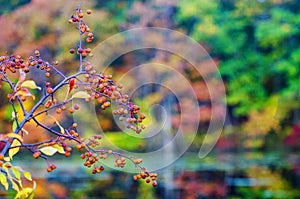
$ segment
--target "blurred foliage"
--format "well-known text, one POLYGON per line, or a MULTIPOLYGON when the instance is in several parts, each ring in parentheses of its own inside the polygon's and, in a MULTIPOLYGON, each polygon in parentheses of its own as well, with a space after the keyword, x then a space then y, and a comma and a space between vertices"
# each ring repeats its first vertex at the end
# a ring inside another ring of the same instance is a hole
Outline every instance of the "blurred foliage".
MULTIPOLYGON (((132 151, 140 151, 145 145, 145 140, 131 136, 130 135, 123 132, 106 132, 105 135, 106 138, 112 143, 118 147, 125 150, 132 151)), ((100 146, 105 147, 106 147, 106 143, 104 143, 100 146)), ((110 146, 110 144, 107 145, 110 146)))
POLYGON ((240 198, 247 199, 257 198, 276 199, 289 199, 298 198, 300 195, 300 191, 296 189, 293 189, 290 184, 286 179, 285 180, 280 172, 281 171, 271 171, 270 169, 261 167, 253 167, 248 170, 248 176, 253 179, 257 180, 252 187, 242 187, 238 188, 238 192, 241 197, 231 197, 231 199, 236 199, 240 198), (272 183, 275 182, 277 183, 272 183))
POLYGON ((213 1, 201 0, 193 1, 181 0, 179 3, 179 12, 177 16, 178 23, 195 39, 208 45, 211 51, 211 55, 220 59, 220 70, 223 77, 227 84, 227 103, 234 107, 234 113, 237 115, 247 115, 254 110, 258 111, 264 109, 264 105, 270 96, 278 93, 281 97, 286 91, 295 92, 299 87, 299 66, 300 62, 299 55, 299 28, 300 20, 299 9, 300 4, 296 1, 259 1, 249 0, 245 1, 211 0, 213 1))
POLYGON ((30 2, 30 0, 9 0, 11 1, 4 0, 0 0, 1 7, 0 8, 0 15, 9 13, 10 12, 18 8, 18 7, 30 2))
MULTIPOLYGON (((94 45, 114 34, 133 27, 143 27, 152 26, 170 28, 184 32, 205 46, 218 65, 227 89, 227 101, 229 109, 228 118, 234 122, 224 129, 224 134, 216 145, 219 150, 262 149, 267 146, 271 150, 277 149, 278 142, 283 146, 283 141, 288 135, 294 133, 290 124, 299 122, 298 110, 300 106, 299 100, 300 74, 299 68, 300 62, 300 34, 299 30, 300 22, 300 2, 293 0, 196 0, 192 1, 186 0, 171 1, 164 0, 130 1, 120 0, 107 1, 103 0, 84 1, 84 8, 91 8, 94 12, 87 20, 94 32, 96 41, 94 45)), ((66 24, 67 18, 71 16, 71 10, 77 5, 76 1, 71 5, 59 0, 38 0, 32 1, 24 0, 2 1, 0 9, 0 25, 2 29, 0 33, 0 53, 19 53, 25 56, 30 54, 36 49, 40 49, 46 59, 55 58, 61 62, 60 68, 70 73, 78 67, 72 55, 67 51, 78 43, 78 35, 72 26, 66 24), (36 14, 43 10, 43 14, 36 14)), ((193 89, 202 91, 196 94, 200 104, 204 103, 201 109, 201 124, 198 135, 195 139, 191 150, 198 150, 202 143, 207 122, 210 118, 210 107, 206 103, 209 98, 206 85, 195 71, 175 55, 168 55, 164 52, 155 52, 146 51, 137 55, 125 55, 114 63, 114 71, 109 71, 116 77, 120 77, 132 67, 145 62, 156 62, 172 66, 179 70, 183 68, 182 73, 185 77, 192 80, 193 89)), ((268 177, 270 181, 277 182, 269 186, 253 187, 244 187, 238 190, 242 198, 293 198, 300 195, 284 177, 282 173, 263 168, 249 170, 247 176, 257 178, 268 177)), ((141 151, 148 145, 144 140, 124 133, 120 134, 111 116, 106 115, 98 120, 104 130, 109 131, 105 135, 113 143, 124 150, 141 151)), ((149 107, 163 102, 168 93, 158 89, 153 86, 143 94, 136 96, 136 102, 141 105, 142 111, 150 115, 149 107)), ((1 132, 12 128, 7 125, 10 119, 7 108, 0 102, 1 132)), ((151 193, 141 185, 140 198, 152 197, 151 193)), ((210 165, 219 165, 219 160, 215 158, 208 158, 202 161, 210 161, 210 165)), ((140 71, 139 75, 135 74, 141 82, 144 76, 151 78, 147 72, 140 71)), ((173 128, 177 128, 179 120, 175 113, 172 122, 173 128)), ((128 88, 135 87, 134 82, 129 78, 126 82, 128 88)), ((161 80, 162 84, 168 81, 166 74, 161 80)), ((211 184, 203 190, 211 190, 215 185, 211 184)), ((1 101, 5 98, 6 94, 1 92, 1 101)), ((193 159, 197 166, 200 160, 193 159)), ((146 126, 151 125, 151 121, 147 121, 146 126)), ((87 129, 87 134, 92 133, 90 129, 87 129)), ((168 74, 164 71, 157 71, 161 73, 168 74)), ((82 121, 90 119, 84 117, 82 121)), ((201 186, 197 180, 196 185, 201 186)), ((179 86, 178 82, 173 83, 179 86)))

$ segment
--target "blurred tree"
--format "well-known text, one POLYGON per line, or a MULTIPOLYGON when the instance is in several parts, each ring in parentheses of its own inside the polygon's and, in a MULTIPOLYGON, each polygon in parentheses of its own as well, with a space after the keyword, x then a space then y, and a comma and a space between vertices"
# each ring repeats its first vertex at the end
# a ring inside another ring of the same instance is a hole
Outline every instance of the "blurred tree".
POLYGON ((298 1, 257 1, 249 0, 245 1, 217 0, 210 1, 204 0, 199 0, 191 2, 186 0, 179 0, 179 11, 177 16, 178 22, 194 38, 198 41, 206 43, 211 49, 211 55, 220 59, 220 69, 222 74, 228 85, 228 91, 227 100, 228 104, 234 106, 234 113, 237 115, 248 115, 250 111, 263 109, 268 98, 273 95, 278 95, 282 96, 286 91, 295 92, 299 87, 299 66, 300 62, 298 45, 300 37, 299 31, 300 19, 299 11, 300 5, 298 1))
POLYGON ((0 8, 0 15, 5 14, 6 14, 25 4, 30 2, 30 0, 14 0, 8 1, 4 0, 0 0, 1 7, 0 8))

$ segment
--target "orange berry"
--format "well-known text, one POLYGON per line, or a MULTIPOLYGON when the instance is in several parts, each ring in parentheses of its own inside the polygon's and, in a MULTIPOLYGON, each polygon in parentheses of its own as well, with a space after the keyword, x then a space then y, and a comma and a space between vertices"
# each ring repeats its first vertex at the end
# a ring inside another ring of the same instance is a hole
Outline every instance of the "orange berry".
POLYGON ((87 52, 85 51, 83 51, 82 54, 83 57, 86 57, 87 56, 87 52))
POLYGON ((72 108, 73 107, 69 108, 69 113, 73 114, 74 113, 74 109, 72 108))
POLYGON ((34 52, 37 57, 41 56, 40 55, 40 52, 38 50, 34 50, 36 51, 34 52))
POLYGON ((87 14, 91 14, 93 12, 91 10, 87 10, 86 12, 87 14))
POLYGON ((4 161, 4 156, 1 152, 0 157, 1 162, 3 159, 4 161))
POLYGON ((72 154, 69 152, 65 152, 65 156, 68 157, 72 154))
POLYGON ((89 36, 86 40, 87 43, 91 43, 92 41, 92 40, 89 36))
POLYGON ((60 114, 62 112, 61 108, 57 108, 56 111, 57 114, 60 114))
POLYGON ((79 144, 75 146, 77 147, 76 148, 79 150, 83 149, 81 148, 83 147, 79 144))
POLYGON ((35 159, 39 158, 41 154, 39 153, 41 152, 35 152, 34 151, 33 156, 35 159))
POLYGON ((71 152, 72 150, 72 148, 71 147, 67 147, 66 150, 67 152, 71 152))
POLYGON ((57 168, 55 164, 53 164, 50 166, 52 170, 55 170, 57 168))
POLYGON ((48 89, 47 87, 47 92, 48 94, 52 94, 53 92, 53 90, 50 86, 48 89))
POLYGON ((52 168, 50 167, 48 167, 47 170, 48 172, 52 172, 52 168))
POLYGON ((86 51, 84 52, 90 53, 92 51, 90 50, 92 49, 88 48, 84 50, 86 51))

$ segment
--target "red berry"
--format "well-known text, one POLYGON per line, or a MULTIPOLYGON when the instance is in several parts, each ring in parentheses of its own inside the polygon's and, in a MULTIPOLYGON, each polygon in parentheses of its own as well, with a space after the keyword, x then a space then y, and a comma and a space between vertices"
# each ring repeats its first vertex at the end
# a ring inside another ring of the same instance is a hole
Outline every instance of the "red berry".
POLYGON ((72 55, 75 51, 72 47, 69 52, 70 52, 72 55))
POLYGON ((84 49, 80 48, 76 51, 80 54, 84 51, 82 50, 84 49))
POLYGON ((74 107, 75 110, 78 110, 79 109, 79 105, 77 104, 75 104, 74 107))
POLYGON ((46 82, 45 85, 46 87, 50 87, 50 82, 46 82))
POLYGON ((40 58, 37 62, 38 64, 42 64, 43 62, 42 58, 41 60, 40 58))
POLYGON ((155 181, 153 181, 152 184, 153 187, 156 187, 157 186, 157 182, 155 181))
POLYGON ((72 154, 71 153, 67 151, 66 153, 65 151, 65 156, 68 157, 72 154))

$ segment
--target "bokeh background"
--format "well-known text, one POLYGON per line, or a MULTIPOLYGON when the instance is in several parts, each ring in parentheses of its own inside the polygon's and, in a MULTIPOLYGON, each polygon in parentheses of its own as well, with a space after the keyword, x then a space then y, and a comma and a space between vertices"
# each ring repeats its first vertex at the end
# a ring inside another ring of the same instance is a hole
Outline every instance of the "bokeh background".
MULTIPOLYGON (((184 198, 188 199, 205 198, 228 198, 232 199, 245 198, 291 199, 300 197, 300 100, 299 96, 300 78, 300 1, 294 0, 139 0, 83 0, 82 9, 92 9, 93 14, 85 19, 95 36, 94 47, 100 42, 121 31, 139 27, 162 27, 182 32, 195 40, 205 48, 216 64, 225 84, 227 112, 223 132, 213 150, 203 159, 198 158, 198 152, 210 122, 211 110, 210 95, 218 96, 218 88, 212 93, 208 93, 207 86, 200 74, 188 63, 177 56, 163 51, 147 49, 135 51, 124 55, 115 60, 107 71, 116 77, 120 77, 136 65, 153 62, 165 64, 176 68, 188 79, 196 92, 199 105, 200 118, 197 134, 189 150, 173 164, 158 171, 160 175, 158 188, 154 188, 145 184, 133 181, 132 175, 109 169, 99 175, 92 175, 90 171, 84 168, 78 154, 67 160, 59 156, 55 157, 58 167, 57 171, 50 174, 46 172, 46 163, 41 160, 32 161, 31 155, 24 153, 15 158, 16 163, 31 171, 38 184, 35 198, 144 198, 184 198)), ((69 49, 78 43, 78 34, 73 26, 68 24, 68 20, 79 1, 41 0, 0 0, 0 54, 18 54, 29 56, 35 49, 39 49, 45 60, 60 60, 60 69, 69 75, 78 68, 78 59, 69 53, 69 49)), ((99 122, 107 137, 119 147, 129 151, 143 152, 157 149, 170 141, 170 137, 153 140, 141 139, 122 133, 115 124, 109 111, 105 113, 99 111, 99 122)), ((172 115, 168 128, 172 132, 178 127, 180 113, 176 96, 156 85, 140 87, 134 97, 136 102, 147 112, 147 108, 153 104, 161 104, 172 115)), ((5 104, 5 90, 0 90, 0 130, 3 134, 11 129, 11 108, 5 104)), ((32 127, 26 141, 32 142, 41 140, 48 136, 37 131, 32 127)), ((1 198, 10 198, 15 192, 7 192, 0 188, 1 198)), ((127 87, 138 87, 138 81, 132 81, 127 87)), ((153 112, 155 120, 160 120, 159 114, 153 112)), ((167 77, 162 75, 160 82, 168 81, 167 77)), ((213 75, 216 71, 206 71, 206 75, 213 75)), ((141 72, 135 79, 148 75, 141 72)), ((188 137, 190 132, 187 128, 184 133, 188 137)), ((87 129, 85 133, 89 135, 93 133, 87 129)), ((199 66, 209 63, 201 62, 199 66)), ((46 80, 42 76, 39 81, 46 80)), ((187 101, 185 108, 189 108, 187 101)), ((195 119, 190 115, 191 120, 195 119)))

